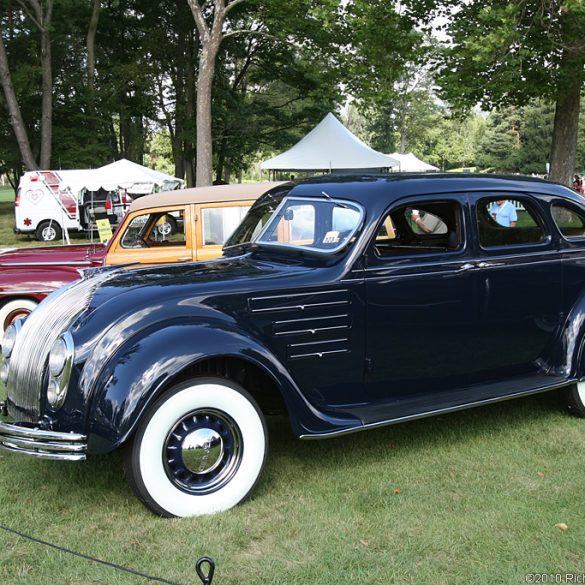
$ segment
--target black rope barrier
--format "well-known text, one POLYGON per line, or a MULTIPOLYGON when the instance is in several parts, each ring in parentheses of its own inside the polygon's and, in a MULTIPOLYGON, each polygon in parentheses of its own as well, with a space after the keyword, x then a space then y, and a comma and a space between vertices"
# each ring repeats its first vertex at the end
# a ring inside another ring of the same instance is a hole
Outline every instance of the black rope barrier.
MULTIPOLYGON (((183 585, 178 583, 162 578, 149 575, 136 570, 103 560, 51 543, 16 530, 0 523, 0 529, 35 543, 50 547, 59 551, 63 552, 124 572, 155 582, 162 583, 166 585, 183 585)), ((196 563, 196 572, 203 585, 211 585, 215 569, 215 563, 210 557, 200 557, 196 563), (207 575, 204 570, 204 565, 207 565, 207 575)))

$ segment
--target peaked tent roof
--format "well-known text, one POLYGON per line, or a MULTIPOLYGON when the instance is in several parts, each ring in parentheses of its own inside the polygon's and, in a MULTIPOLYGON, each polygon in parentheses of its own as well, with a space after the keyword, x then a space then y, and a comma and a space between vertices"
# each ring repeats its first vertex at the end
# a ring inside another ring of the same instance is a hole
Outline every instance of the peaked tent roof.
POLYGON ((155 185, 164 190, 169 190, 183 185, 183 181, 177 178, 143 166, 126 159, 122 159, 96 169, 69 171, 64 175, 61 187, 70 187, 73 191, 78 192, 84 188, 90 191, 96 191, 101 188, 111 191, 121 188, 139 192, 151 192, 155 185))
POLYGON ((389 154, 388 156, 398 161, 398 164, 392 166, 394 171, 405 172, 415 172, 438 171, 438 167, 429 164, 421 160, 412 153, 403 154, 396 152, 389 154))
POLYGON ((379 152, 372 149, 348 130, 332 113, 328 113, 326 117, 310 132, 289 150, 262 163, 261 168, 265 170, 299 171, 304 170, 311 171, 364 169, 381 169, 396 166, 398 162, 379 152))

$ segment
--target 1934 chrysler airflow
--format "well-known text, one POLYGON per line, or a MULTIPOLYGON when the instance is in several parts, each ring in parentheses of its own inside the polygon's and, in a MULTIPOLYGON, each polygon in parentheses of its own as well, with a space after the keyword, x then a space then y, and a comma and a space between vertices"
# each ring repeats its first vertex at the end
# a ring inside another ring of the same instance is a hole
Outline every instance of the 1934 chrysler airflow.
POLYGON ((3 378, 7 381, 6 422, 0 422, 0 444, 7 449, 41 457, 74 460, 124 447, 126 475, 136 493, 156 514, 182 516, 223 511, 245 499, 260 477, 267 451, 265 415, 286 411, 295 434, 302 438, 326 437, 558 388, 574 414, 585 415, 583 336, 585 327, 585 207, 579 197, 562 186, 532 179, 476 176, 395 176, 381 175, 315 179, 275 187, 256 203, 226 245, 224 258, 210 262, 131 269, 100 269, 45 299, 31 315, 10 327, 3 340, 3 378), (502 221, 500 209, 508 209, 508 221, 502 221))

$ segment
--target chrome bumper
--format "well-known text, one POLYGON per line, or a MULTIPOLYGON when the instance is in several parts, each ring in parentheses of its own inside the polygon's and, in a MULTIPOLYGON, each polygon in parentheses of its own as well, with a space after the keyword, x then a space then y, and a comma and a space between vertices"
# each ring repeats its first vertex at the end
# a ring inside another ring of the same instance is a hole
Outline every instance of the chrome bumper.
POLYGON ((10 451, 21 453, 47 459, 77 461, 86 459, 87 437, 81 434, 47 431, 36 428, 21 426, 0 421, 0 447, 10 451))

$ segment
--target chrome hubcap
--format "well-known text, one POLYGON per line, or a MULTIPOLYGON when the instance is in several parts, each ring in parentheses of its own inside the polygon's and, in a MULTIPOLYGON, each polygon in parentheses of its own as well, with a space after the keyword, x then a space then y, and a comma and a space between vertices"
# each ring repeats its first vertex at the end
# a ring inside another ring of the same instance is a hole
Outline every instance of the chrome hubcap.
POLYGON ((182 457, 185 468, 195 474, 202 474, 209 473, 220 464, 224 453, 223 441, 219 433, 209 428, 200 428, 186 436, 182 444, 182 457))
POLYGON ((240 430, 234 420, 224 412, 212 409, 199 409, 186 415, 176 423, 166 438, 162 453, 165 470, 170 481, 181 490, 194 495, 203 495, 217 491, 229 483, 239 468, 243 454, 243 442, 240 430))
POLYGON ((51 241, 55 239, 56 239, 56 232, 54 228, 50 227, 47 227, 42 230, 42 236, 45 241, 51 241))

